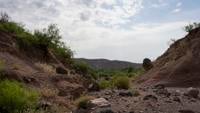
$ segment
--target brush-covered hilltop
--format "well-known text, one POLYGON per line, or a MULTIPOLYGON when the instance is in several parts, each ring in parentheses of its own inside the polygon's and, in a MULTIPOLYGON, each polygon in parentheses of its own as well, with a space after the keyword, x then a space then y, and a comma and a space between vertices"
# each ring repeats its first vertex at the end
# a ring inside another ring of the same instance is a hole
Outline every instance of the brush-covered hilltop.
POLYGON ((126 61, 115 60, 101 59, 92 59, 80 58, 76 58, 76 60, 85 62, 90 66, 95 69, 112 69, 116 70, 123 69, 131 67, 132 68, 141 68, 142 66, 142 65, 138 63, 134 63, 126 61))

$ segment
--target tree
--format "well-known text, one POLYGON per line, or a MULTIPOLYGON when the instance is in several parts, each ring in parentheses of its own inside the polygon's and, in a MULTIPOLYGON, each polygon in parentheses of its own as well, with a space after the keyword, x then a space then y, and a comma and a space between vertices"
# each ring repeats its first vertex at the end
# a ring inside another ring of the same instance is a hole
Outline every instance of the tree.
POLYGON ((188 25, 184 27, 184 30, 187 32, 193 31, 192 30, 197 28, 200 27, 200 23, 195 22, 193 23, 188 25))
POLYGON ((145 58, 143 61, 143 68, 147 71, 151 69, 152 67, 153 69, 153 65, 150 59, 149 58, 145 58))
POLYGON ((9 22, 10 17, 9 17, 7 13, 3 12, 1 12, 0 17, 1 15, 0 20, 0 22, 3 23, 9 22))

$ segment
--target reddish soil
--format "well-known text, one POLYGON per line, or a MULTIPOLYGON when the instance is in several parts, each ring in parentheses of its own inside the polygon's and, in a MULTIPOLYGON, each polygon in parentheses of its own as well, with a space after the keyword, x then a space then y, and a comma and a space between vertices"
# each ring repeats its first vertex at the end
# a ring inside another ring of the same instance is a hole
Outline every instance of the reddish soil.
POLYGON ((161 83, 171 87, 199 87, 200 85, 200 34, 200 27, 196 29, 192 30, 188 35, 172 44, 168 50, 154 62, 154 68, 153 68, 137 80, 138 83, 145 86, 146 85, 151 85, 159 83, 161 83))
POLYGON ((72 101, 80 95, 85 92, 86 88, 82 85, 85 83, 83 76, 82 78, 79 74, 74 73, 74 71, 64 66, 54 55, 50 51, 46 56, 44 50, 41 49, 36 47, 20 49, 18 47, 15 35, 8 33, 7 33, 0 31, 0 60, 4 62, 4 67, 3 74, 5 78, 17 80, 23 83, 27 86, 31 87, 41 92, 42 96, 41 100, 47 102, 45 103, 49 103, 69 108, 72 106, 72 101), (54 69, 59 65, 63 66, 63 68, 67 70, 68 73, 63 74, 59 74, 55 72, 46 72, 36 65, 36 63, 43 64, 44 68, 48 68, 48 66, 50 66, 54 68, 54 69))

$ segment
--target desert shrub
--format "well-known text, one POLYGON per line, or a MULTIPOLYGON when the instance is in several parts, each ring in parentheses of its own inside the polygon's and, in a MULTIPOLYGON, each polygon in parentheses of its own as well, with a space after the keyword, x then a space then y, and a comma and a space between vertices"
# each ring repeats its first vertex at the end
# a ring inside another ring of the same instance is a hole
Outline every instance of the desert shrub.
POLYGON ((184 30, 187 32, 193 31, 192 30, 197 28, 200 27, 200 23, 195 22, 193 23, 188 25, 184 27, 184 30))
POLYGON ((64 58, 67 62, 72 63, 73 52, 72 52, 70 48, 66 46, 64 42, 61 41, 61 37, 62 38, 59 33, 59 30, 56 24, 51 24, 47 27, 49 28, 45 28, 42 30, 35 30, 34 35, 35 39, 36 37, 37 43, 37 44, 43 47, 50 48, 51 48, 58 57, 64 58))
POLYGON ((87 63, 86 63, 82 61, 74 61, 73 66, 72 66, 74 70, 78 73, 83 74, 89 74, 90 68, 87 63))
POLYGON ((112 87, 112 85, 111 81, 103 80, 99 82, 99 85, 100 89, 106 89, 112 87))
POLYGON ((119 89, 129 89, 130 85, 129 78, 126 76, 117 76, 113 77, 112 83, 113 81, 113 86, 119 89))
POLYGON ((24 28, 24 25, 15 22, 9 21, 7 22, 0 22, 0 30, 6 32, 15 34, 15 36, 17 40, 17 44, 20 49, 26 49, 34 47, 38 47, 46 52, 49 49, 53 50, 53 53, 63 61, 68 63, 72 63, 72 61, 73 53, 69 47, 65 46, 65 43, 61 41, 61 38, 63 37, 60 36, 58 27, 54 24, 49 25, 48 27, 41 30, 35 30, 34 34, 30 32, 24 28))
POLYGON ((51 65, 46 63, 45 63, 38 62, 34 64, 43 71, 47 73, 56 73, 56 69, 51 65))
POLYGON ((153 65, 150 59, 149 58, 145 58, 143 61, 143 68, 147 71, 151 69, 152 67, 153 69, 153 65))
POLYGON ((1 12, 0 15, 0 22, 3 23, 9 22, 10 18, 7 13, 3 12, 1 12))
POLYGON ((93 98, 90 96, 82 96, 76 100, 75 103, 78 108, 80 108, 87 109, 89 106, 89 101, 93 98))
POLYGON ((48 99, 56 97, 57 93, 58 95, 58 90, 51 88, 47 88, 43 87, 45 88, 41 88, 40 93, 41 97, 46 98, 44 99, 48 99))
POLYGON ((25 110, 34 108, 36 104, 38 99, 38 95, 35 91, 31 90, 29 90, 25 88, 19 83, 14 81, 5 80, 0 82, 0 111, 3 113, 7 113, 24 112, 25 110))
POLYGON ((139 97, 140 93, 138 90, 133 90, 131 91, 133 95, 133 96, 137 97, 138 95, 139 97))

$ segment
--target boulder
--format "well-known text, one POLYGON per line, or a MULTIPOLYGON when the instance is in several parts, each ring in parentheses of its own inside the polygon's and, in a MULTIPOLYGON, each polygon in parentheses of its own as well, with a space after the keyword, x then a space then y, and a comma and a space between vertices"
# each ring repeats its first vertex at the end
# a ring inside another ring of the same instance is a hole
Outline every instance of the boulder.
POLYGON ((147 95, 142 99, 145 100, 152 100, 157 101, 157 97, 153 95, 147 95))
POLYGON ((100 91, 100 89, 99 84, 94 82, 94 83, 89 84, 88 89, 88 91, 100 91))
POLYGON ((44 109, 45 110, 52 107, 52 103, 51 103, 47 101, 43 101, 45 100, 41 101, 40 101, 38 105, 38 109, 44 109))
POLYGON ((189 96, 187 97, 198 98, 199 94, 199 90, 195 88, 189 87, 191 88, 188 88, 186 93, 183 95, 189 96))
POLYGON ((179 110, 179 113, 196 113, 194 111, 190 110, 179 110))
POLYGON ((133 96, 133 93, 130 91, 120 91, 119 94, 119 96, 129 97, 133 96))
POLYGON ((56 73, 61 74, 68 74, 68 70, 67 70, 61 66, 57 66, 59 67, 56 67, 56 73))
POLYGON ((163 84, 158 84, 154 86, 154 89, 165 89, 165 85, 163 84))
POLYGON ((114 113, 112 109, 110 107, 108 108, 98 108, 97 111, 96 109, 94 113, 114 113))
POLYGON ((89 101, 91 102, 89 102, 92 107, 110 107, 111 106, 110 102, 109 102, 104 98, 99 98, 95 99, 89 101))

